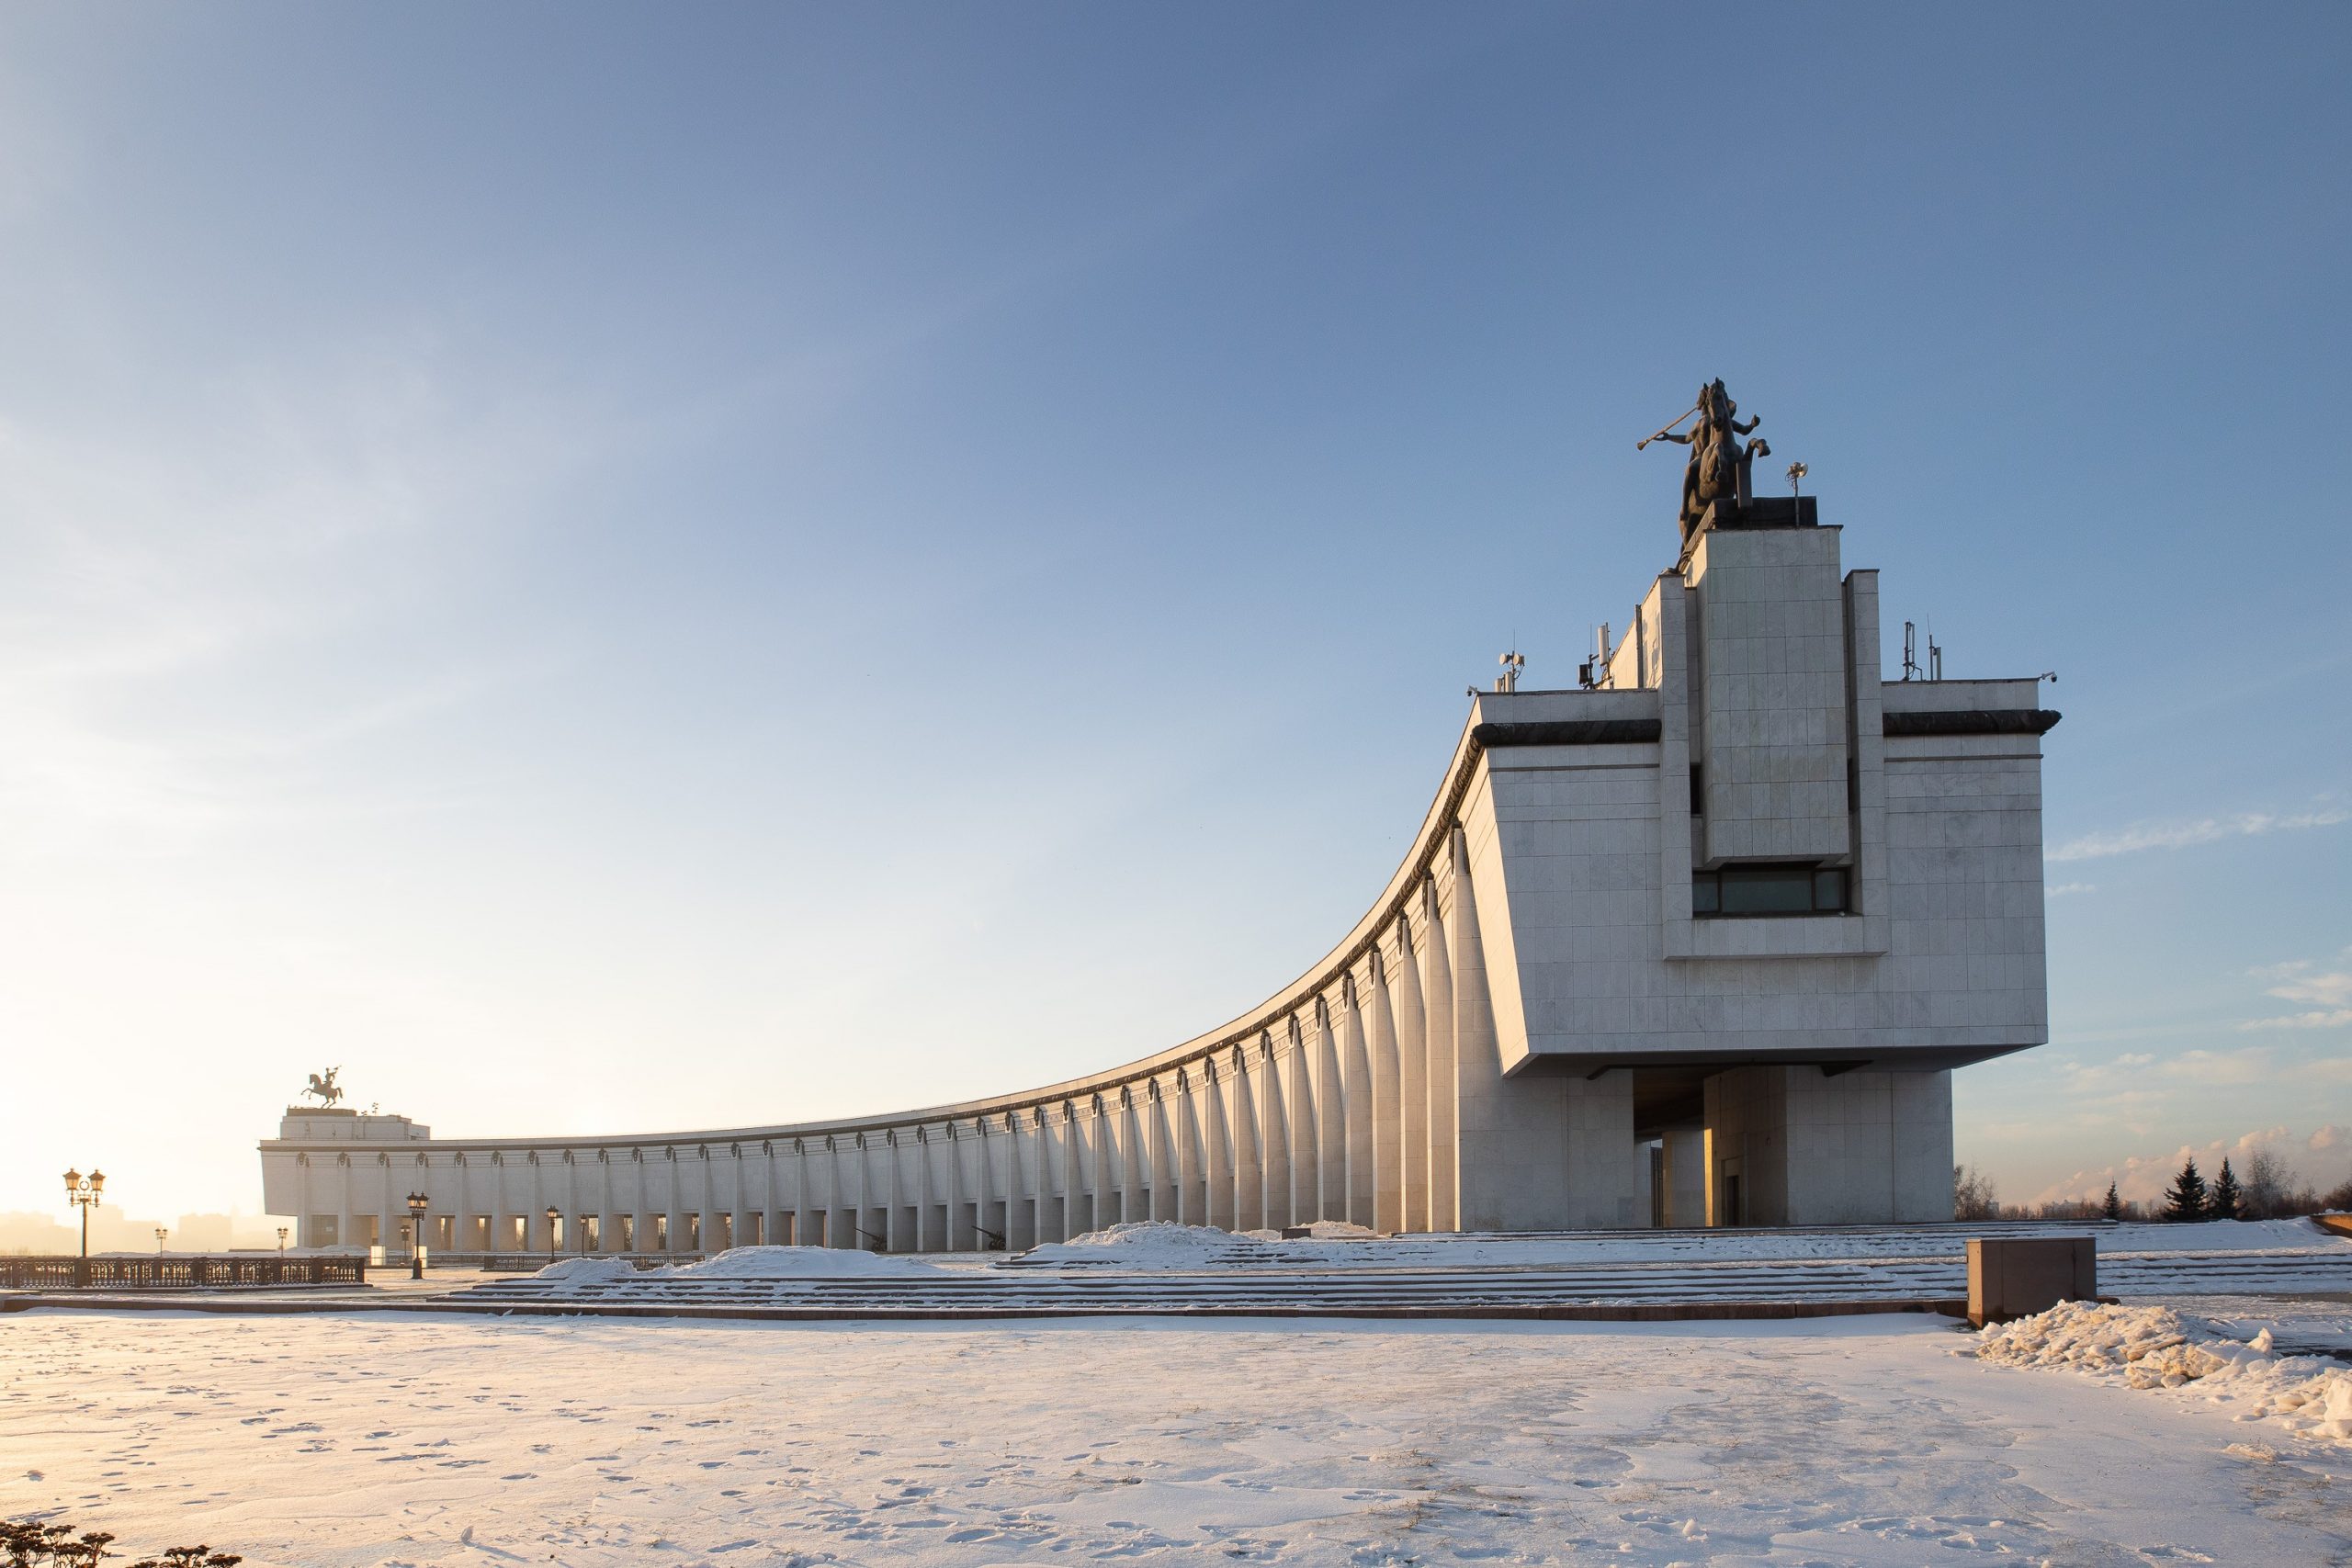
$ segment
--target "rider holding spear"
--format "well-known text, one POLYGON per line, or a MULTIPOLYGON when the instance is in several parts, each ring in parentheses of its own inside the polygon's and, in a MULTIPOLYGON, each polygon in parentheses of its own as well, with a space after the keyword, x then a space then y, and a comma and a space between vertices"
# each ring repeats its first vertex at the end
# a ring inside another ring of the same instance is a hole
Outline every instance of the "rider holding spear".
POLYGON ((1743 507, 1749 498, 1748 464, 1755 455, 1769 455, 1769 446, 1760 439, 1744 447, 1736 437, 1748 434, 1760 425, 1760 416, 1742 423, 1736 421, 1736 406, 1728 396, 1721 378, 1702 386, 1693 408, 1637 445, 1637 451, 1658 439, 1693 447, 1684 478, 1679 525, 1687 542, 1710 503, 1728 497, 1743 507), (1689 433, 1679 433, 1673 428, 1696 412, 1699 422, 1689 433))

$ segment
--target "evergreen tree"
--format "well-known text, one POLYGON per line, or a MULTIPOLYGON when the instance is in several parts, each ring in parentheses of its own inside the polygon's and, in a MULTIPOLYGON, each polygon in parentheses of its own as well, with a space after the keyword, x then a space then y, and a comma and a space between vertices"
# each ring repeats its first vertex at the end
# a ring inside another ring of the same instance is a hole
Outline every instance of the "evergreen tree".
POLYGON ((2104 1198, 2101 1209, 2103 1218, 2109 1221, 2120 1221, 2122 1216, 2122 1208, 2116 1184, 2111 1181, 2104 1198))
POLYGON ((2166 1205, 2163 1217, 2169 1222, 2184 1223, 2200 1221, 2208 1215, 2208 1187, 2192 1156, 2187 1158, 2171 1189, 2166 1192, 2166 1205))
POLYGON ((2234 1220, 2241 1217, 2241 1195, 2239 1184, 2229 1161, 2225 1156, 2211 1190, 2208 1217, 2220 1220, 2234 1220))

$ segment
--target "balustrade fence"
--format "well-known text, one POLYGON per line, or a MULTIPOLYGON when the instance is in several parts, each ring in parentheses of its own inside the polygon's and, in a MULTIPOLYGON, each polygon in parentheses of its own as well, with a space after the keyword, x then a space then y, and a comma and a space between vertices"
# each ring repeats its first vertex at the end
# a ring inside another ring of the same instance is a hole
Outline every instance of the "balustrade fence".
POLYGON ((249 1257, 0 1257, 0 1290, 129 1290, 257 1288, 365 1283, 367 1261, 359 1256, 249 1257))

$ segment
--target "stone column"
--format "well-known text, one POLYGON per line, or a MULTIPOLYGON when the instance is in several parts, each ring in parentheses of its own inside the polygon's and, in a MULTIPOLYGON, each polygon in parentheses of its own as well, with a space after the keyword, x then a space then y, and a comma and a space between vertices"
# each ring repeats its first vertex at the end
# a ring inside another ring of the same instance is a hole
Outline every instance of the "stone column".
POLYGON ((1425 985, 1430 1156, 1430 1206, 1431 1229, 1452 1232, 1460 1228, 1459 1212, 1453 990, 1447 927, 1440 903, 1440 891, 1433 877, 1427 885, 1428 925, 1425 985))
POLYGON ((961 1166, 963 1154, 957 1124, 951 1121, 944 1124, 940 1146, 944 1162, 944 1214, 942 1250, 951 1252, 963 1249, 963 1231, 960 1213, 962 1179, 961 1166))
POLYGON ((1378 1160, 1376 1148, 1375 1094, 1372 1061, 1372 1042, 1365 1025, 1363 987, 1359 976, 1370 969, 1351 966, 1342 982, 1340 997, 1340 1024, 1342 1100, 1347 1176, 1344 1217, 1351 1224, 1374 1226, 1378 1206, 1378 1160))
POLYGON ((1289 1020, 1285 1079, 1290 1091, 1283 1101, 1290 1151, 1290 1224, 1307 1224, 1319 1215, 1321 1152, 1319 1141, 1319 1119, 1313 1066, 1317 1052, 1317 1030, 1314 1016, 1294 1013, 1289 1020))
POLYGON ((616 1201, 615 1190, 616 1178, 608 1148, 599 1148, 596 1152, 596 1174, 598 1196, 597 1215, 597 1251, 605 1252, 616 1250, 617 1242, 616 1232, 616 1201))
POLYGON ((1076 1107, 1073 1102, 1063 1101, 1062 1155, 1062 1196, 1057 1239, 1065 1242, 1079 1232, 1077 1214, 1081 1187, 1080 1134, 1076 1107))
POLYGON ((1140 1168, 1139 1125, 1132 1084, 1122 1084, 1117 1090, 1116 1156, 1120 1198, 1117 1211, 1121 1223, 1133 1223, 1140 1218, 1140 1168))
POLYGON ((871 1151, 866 1134, 861 1132, 854 1135, 853 1175, 853 1204, 849 1247, 864 1251, 868 1246, 870 1211, 873 1207, 874 1187, 871 1151))
POLYGON ((1155 1075, 1161 1160, 1157 1173, 1158 1215, 1172 1223, 1179 1221, 1182 1206, 1182 1123, 1177 1078, 1172 1075, 1155 1075))
POLYGON ((1502 1101, 1503 1083, 1497 1031, 1485 963, 1476 887, 1469 865, 1466 836, 1459 825, 1450 833, 1453 909, 1452 965, 1454 993, 1457 1176, 1461 1182, 1456 1224, 1468 1229, 1511 1229, 1510 1193, 1498 1190, 1518 1181, 1523 1148, 1539 1145, 1548 1130, 1542 1125, 1520 1126, 1502 1101), (1467 1174, 1475 1169, 1477 1179, 1474 1191, 1467 1174))
POLYGON ((1108 1195, 1112 1190, 1111 1124, 1102 1095, 1099 1091, 1091 1096, 1088 1105, 1087 1156, 1086 1163, 1088 1194, 1086 1232, 1107 1228, 1108 1195))
POLYGON ((717 1251, 718 1244, 723 1238, 718 1222, 720 1206, 716 1179, 717 1166, 708 1144, 698 1145, 697 1152, 700 1167, 699 1234, 695 1238, 697 1249, 706 1252, 717 1251))
POLYGON ((994 1232, 995 1156, 990 1142, 988 1118, 976 1117, 973 1124, 975 1179, 972 1190, 975 1216, 975 1229, 972 1240, 973 1251, 985 1251, 990 1247, 989 1236, 981 1232, 994 1232))
MULTIPOLYGON (((737 1247, 752 1245, 754 1240, 751 1220, 755 1208, 751 1201, 752 1186, 742 1147, 739 1142, 729 1145, 733 1213, 731 1242, 737 1247)), ((763 1223, 757 1240, 764 1242, 766 1238, 763 1223)))
POLYGON ((793 1183, 793 1218, 791 1242, 797 1246, 810 1246, 811 1209, 809 1199, 809 1176, 805 1145, 802 1140, 796 1138, 791 1143, 790 1151, 793 1183))
POLYGON ((1262 1228, 1266 1222, 1259 1081, 1263 1076, 1262 1063, 1253 1062, 1257 1042, 1238 1043, 1232 1050, 1230 1086, 1232 1124, 1234 1128, 1235 1205, 1235 1231, 1262 1228))
POLYGON ((1289 1132, 1283 1094, 1282 1066, 1272 1032, 1261 1033, 1259 1041, 1256 1081, 1261 1161, 1262 1226, 1276 1230, 1291 1224, 1289 1202, 1291 1191, 1289 1132))
POLYGON ((1167 1185, 1170 1145, 1161 1082, 1155 1077, 1146 1081, 1145 1105, 1147 1165, 1146 1212, 1148 1220, 1159 1221, 1169 1217, 1162 1193, 1167 1185))
POLYGON ((1007 1111, 1005 1118, 1006 1150, 1007 1157, 1004 1236, 1007 1251, 1018 1251, 1035 1245, 1035 1203, 1029 1195, 1028 1167, 1018 1111, 1007 1111))
POLYGON ((1204 1191, 1203 1224, 1234 1230, 1234 1172, 1228 1121, 1225 1109, 1225 1088, 1213 1055, 1200 1065, 1202 1131, 1204 1147, 1204 1191))
POLYGON ((1173 1217, 1178 1224, 1197 1224, 1201 1223, 1197 1195, 1199 1179, 1198 1120, 1191 1071, 1181 1066, 1174 1071, 1175 1095, 1174 1123, 1177 1149, 1174 1169, 1176 1194, 1173 1217))
POLYGON ((1400 1137, 1399 1176, 1402 1196, 1401 1227, 1411 1232, 1430 1230, 1426 1003, 1420 983, 1421 962, 1415 950, 1414 931, 1409 916, 1400 914, 1396 925, 1394 962, 1386 966, 1397 1043, 1399 1072, 1398 1120, 1400 1137))
MULTIPOLYGON (((1349 1088, 1345 1068, 1348 1032, 1354 1015, 1351 980, 1343 971, 1337 992, 1318 998, 1317 1008, 1321 1025, 1316 1066, 1318 1142, 1321 1153, 1319 1217, 1326 1220, 1350 1220, 1352 1169, 1351 1156, 1349 1088)), ((1361 1035, 1358 1030, 1354 1048, 1361 1055, 1361 1035)))
POLYGON ((664 1145, 664 1174, 667 1179, 666 1206, 665 1213, 667 1232, 665 1252, 682 1251, 684 1243, 683 1222, 684 1180, 679 1170, 675 1145, 664 1145))
POLYGON ((1369 1066, 1368 1092, 1372 1138, 1373 1201, 1369 1224, 1385 1233, 1403 1228, 1402 1115, 1399 1100, 1399 1070, 1394 1014, 1386 976, 1387 967, 1381 944, 1376 940, 1366 959, 1360 998, 1369 1066))
MULTIPOLYGON (((625 1180, 630 1190, 627 1194, 616 1196, 616 1207, 625 1211, 628 1221, 627 1237, 621 1236, 616 1230, 613 1239, 616 1250, 636 1251, 644 1247, 648 1220, 647 1180, 641 1146, 631 1145, 619 1152, 617 1162, 627 1167, 611 1178, 616 1187, 625 1180), (619 1245, 626 1239, 627 1247, 619 1245)), ((462 1247, 466 1243, 461 1236, 458 1244, 462 1247)), ((460 1228, 469 1222, 461 1218, 460 1228)))
POLYGON ((815 1222, 820 1238, 817 1245, 828 1247, 842 1247, 841 1214, 846 1189, 842 1148, 836 1136, 828 1134, 823 1142, 822 1156, 818 1166, 822 1193, 815 1222))

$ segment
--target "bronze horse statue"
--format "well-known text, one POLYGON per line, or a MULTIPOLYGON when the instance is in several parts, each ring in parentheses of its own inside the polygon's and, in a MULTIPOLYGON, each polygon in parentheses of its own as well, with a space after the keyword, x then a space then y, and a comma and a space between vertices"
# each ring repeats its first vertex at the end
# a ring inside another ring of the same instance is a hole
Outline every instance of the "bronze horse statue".
POLYGON ((309 1085, 304 1092, 306 1096, 318 1098, 322 1106, 331 1107, 344 1098, 344 1092, 335 1080, 340 1069, 339 1066, 328 1068, 323 1076, 314 1072, 309 1075, 309 1085))
POLYGON ((1751 465, 1755 457, 1770 455, 1769 445, 1761 439, 1744 444, 1737 438, 1751 434, 1760 423, 1760 417, 1736 422, 1736 405, 1728 396, 1721 378, 1702 386, 1693 409, 1637 446, 1637 451, 1657 439, 1693 447, 1686 468, 1679 522, 1687 543, 1711 504, 1725 500, 1744 508, 1752 499, 1751 465), (1700 418, 1688 433, 1677 433, 1672 427, 1694 413, 1700 418))

